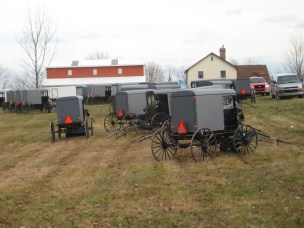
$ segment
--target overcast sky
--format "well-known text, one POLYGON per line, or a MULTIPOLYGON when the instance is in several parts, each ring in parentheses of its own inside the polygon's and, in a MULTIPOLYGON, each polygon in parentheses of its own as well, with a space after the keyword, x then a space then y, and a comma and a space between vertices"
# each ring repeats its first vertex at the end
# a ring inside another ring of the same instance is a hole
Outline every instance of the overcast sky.
POLYGON ((267 64, 270 71, 277 71, 284 58, 284 53, 288 48, 290 36, 304 32, 304 16, 303 12, 304 0, 155 0, 151 1, 139 0, 88 0, 84 1, 66 0, 0 0, 0 65, 16 69, 20 60, 25 57, 15 38, 21 35, 24 24, 24 18, 27 8, 33 8, 37 5, 44 6, 57 28, 57 34, 58 44, 54 61, 73 60, 81 60, 96 51, 103 51, 113 58, 122 58, 128 60, 137 60, 141 62, 154 61, 163 65, 183 66, 188 67, 212 52, 219 55, 219 49, 223 44, 226 48, 228 62, 232 58, 243 64, 248 63, 248 58, 254 64, 267 64))

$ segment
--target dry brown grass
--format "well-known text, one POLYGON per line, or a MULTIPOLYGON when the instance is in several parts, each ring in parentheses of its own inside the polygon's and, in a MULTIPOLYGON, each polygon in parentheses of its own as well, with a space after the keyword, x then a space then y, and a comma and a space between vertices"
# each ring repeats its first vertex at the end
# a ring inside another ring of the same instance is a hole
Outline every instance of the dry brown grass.
POLYGON ((107 105, 88 106, 95 121, 95 135, 87 140, 82 137, 64 139, 51 144, 49 134, 49 121, 55 118, 54 114, 19 115, 0 112, 1 151, 0 156, 0 226, 7 227, 23 226, 30 227, 45 226, 62 227, 146 226, 165 226, 262 227, 290 227, 303 226, 304 222, 304 170, 303 141, 304 128, 302 118, 304 112, 303 99, 297 99, 277 101, 266 97, 259 97, 255 108, 245 107, 246 122, 273 135, 289 141, 293 145, 260 144, 256 153, 244 157, 231 153, 222 153, 213 161, 199 164, 192 161, 189 150, 185 149, 179 150, 176 161, 156 162, 151 153, 149 140, 138 143, 130 144, 130 139, 135 139, 133 135, 117 140, 111 140, 103 128, 103 119, 107 111, 107 105))

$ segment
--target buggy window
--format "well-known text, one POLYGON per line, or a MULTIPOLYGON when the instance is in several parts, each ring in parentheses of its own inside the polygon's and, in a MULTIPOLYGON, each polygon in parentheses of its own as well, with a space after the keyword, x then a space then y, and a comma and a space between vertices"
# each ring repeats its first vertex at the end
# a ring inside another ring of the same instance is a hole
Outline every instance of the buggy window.
POLYGON ((41 94, 42 97, 47 97, 48 95, 48 91, 42 91, 41 94))
POLYGON ((147 105, 150 106, 154 105, 155 101, 155 99, 154 95, 150 94, 147 96, 147 105))
POLYGON ((234 102, 233 96, 223 96, 223 103, 224 109, 232 109, 233 107, 233 100, 234 102))

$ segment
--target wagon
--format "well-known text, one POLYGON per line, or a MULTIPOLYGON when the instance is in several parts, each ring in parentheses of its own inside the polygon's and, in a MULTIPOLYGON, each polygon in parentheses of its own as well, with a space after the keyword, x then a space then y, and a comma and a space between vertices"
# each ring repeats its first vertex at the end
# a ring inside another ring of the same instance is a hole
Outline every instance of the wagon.
POLYGON ((182 89, 178 88, 179 89, 175 89, 171 88, 173 89, 169 89, 155 90, 146 92, 146 94, 147 106, 145 110, 147 118, 151 120, 151 125, 152 129, 155 129, 161 127, 164 122, 169 119, 171 115, 170 98, 171 94, 172 94, 178 91, 182 91, 182 89))
POLYGON ((62 134, 66 134, 66 137, 73 136, 77 136, 81 135, 89 138, 89 134, 93 135, 93 124, 92 119, 88 111, 84 109, 84 102, 82 96, 73 96, 67 97, 58 98, 56 102, 57 102, 57 124, 58 130, 55 129, 55 125, 53 121, 50 122, 51 141, 55 143, 55 136, 57 133, 60 140, 62 134))
MULTIPOLYGON (((147 103, 146 92, 153 90, 141 89, 143 90, 133 90, 129 91, 117 92, 115 96, 115 101, 114 112, 110 112, 105 118, 104 123, 105 128, 107 132, 118 130, 123 126, 131 124, 130 120, 134 120, 143 117, 145 114, 145 110, 147 103)), ((140 123, 144 124, 144 121, 140 123)))
POLYGON ((236 104, 236 92, 232 89, 211 89, 197 89, 180 91, 176 92, 171 95, 171 120, 164 123, 162 127, 155 131, 152 137, 151 149, 154 157, 157 161, 169 159, 174 159, 178 148, 190 148, 192 158, 196 161, 203 161, 215 158, 218 147, 222 150, 232 149, 238 152, 247 153, 256 149, 258 142, 257 134, 254 128, 250 126, 238 121, 238 108, 236 104))
POLYGON ((22 112, 26 112, 32 110, 38 110, 42 111, 51 112, 55 110, 56 106, 49 98, 47 89, 31 89, 27 90, 22 90, 21 93, 22 100, 21 103, 21 110, 22 112))
POLYGON ((191 88, 203 87, 220 85, 224 88, 227 88, 234 89, 236 92, 238 103, 239 103, 243 100, 250 98, 252 102, 255 102, 255 95, 252 91, 250 85, 250 80, 246 78, 242 79, 220 79, 200 80, 195 80, 191 82, 191 88))
POLYGON ((92 103, 92 90, 91 86, 85 85, 81 86, 76 86, 76 95, 79 96, 83 96, 85 104, 89 104, 92 103))

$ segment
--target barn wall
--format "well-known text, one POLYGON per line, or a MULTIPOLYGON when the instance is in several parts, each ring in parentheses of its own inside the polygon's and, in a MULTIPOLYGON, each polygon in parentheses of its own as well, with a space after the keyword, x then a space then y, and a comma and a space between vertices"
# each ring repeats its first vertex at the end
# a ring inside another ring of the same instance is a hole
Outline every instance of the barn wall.
POLYGON ((48 68, 47 71, 47 79, 66 78, 84 78, 88 77, 92 78, 105 77, 116 77, 114 76, 120 77, 139 76, 143 76, 144 74, 144 67, 142 66, 114 66, 116 67, 110 66, 112 67, 84 67, 58 68, 48 68), (97 69, 97 75, 93 75, 93 69, 97 69), (68 70, 72 70, 72 76, 68 75, 68 70), (121 69, 123 74, 119 74, 119 69, 121 69))

